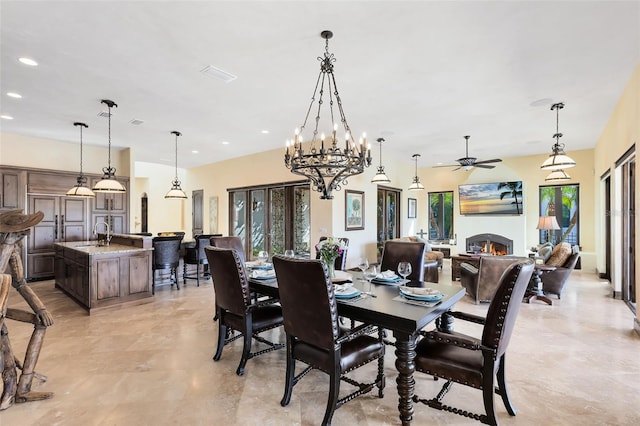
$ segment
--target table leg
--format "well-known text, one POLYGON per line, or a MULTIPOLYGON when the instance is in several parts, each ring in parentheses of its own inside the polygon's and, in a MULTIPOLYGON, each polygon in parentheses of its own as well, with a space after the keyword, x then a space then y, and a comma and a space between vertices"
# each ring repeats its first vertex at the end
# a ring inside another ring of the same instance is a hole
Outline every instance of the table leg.
POLYGON ((439 331, 447 333, 453 333, 454 329, 453 326, 454 322, 454 318, 448 311, 443 313, 440 317, 436 319, 436 327, 439 331))
POLYGON ((542 289, 542 282, 540 277, 543 272, 542 270, 534 270, 530 283, 530 285, 526 295, 525 294, 525 299, 527 303, 531 303, 532 301, 539 300, 551 305, 553 304, 552 300, 545 295, 542 289))
POLYGON ((394 336, 396 340, 396 362, 395 364, 398 371, 398 376, 396 380, 399 397, 399 402, 398 407, 400 414, 400 418, 402 425, 410 425, 412 421, 414 411, 412 397, 413 399, 415 388, 415 381, 413 375, 415 371, 415 364, 414 362, 416 354, 415 350, 416 346, 416 334, 410 334, 398 332, 394 332, 394 336))

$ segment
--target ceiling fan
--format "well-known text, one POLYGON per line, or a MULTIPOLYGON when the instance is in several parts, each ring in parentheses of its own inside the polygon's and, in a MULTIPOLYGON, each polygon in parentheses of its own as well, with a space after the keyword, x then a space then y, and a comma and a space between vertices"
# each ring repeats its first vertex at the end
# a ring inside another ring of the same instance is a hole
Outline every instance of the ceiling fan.
POLYGON ((471 136, 464 136, 466 145, 466 153, 465 157, 460 158, 456 160, 459 164, 442 165, 432 166, 435 167, 456 167, 453 171, 459 170, 460 169, 469 170, 474 167, 489 169, 495 168, 495 165, 491 165, 488 163, 494 163, 503 161, 500 159, 494 159, 479 161, 474 157, 469 157, 468 150, 468 141, 471 136))

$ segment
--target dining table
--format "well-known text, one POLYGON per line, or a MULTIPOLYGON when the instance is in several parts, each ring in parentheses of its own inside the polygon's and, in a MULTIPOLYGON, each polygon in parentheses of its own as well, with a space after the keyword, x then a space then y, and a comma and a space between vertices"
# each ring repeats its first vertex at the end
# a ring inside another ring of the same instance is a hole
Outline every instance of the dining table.
MULTIPOLYGON (((395 339, 395 366, 398 372, 396 381, 399 400, 398 406, 400 420, 403 425, 410 425, 414 415, 413 400, 415 388, 414 374, 415 370, 416 343, 421 329, 433 322, 440 331, 453 332, 453 318, 447 313, 465 294, 465 289, 459 285, 439 284, 429 282, 404 280, 400 282, 383 284, 370 284, 362 278, 362 272, 350 272, 352 285, 362 291, 361 296, 353 299, 336 298, 339 315, 356 321, 378 326, 392 332, 395 339), (431 288, 440 291, 444 297, 436 303, 420 304, 408 300, 406 302, 400 297, 399 284, 411 287, 431 288), (365 293, 370 291, 373 295, 365 293)), ((254 291, 275 298, 279 298, 277 277, 264 275, 257 277, 248 274, 249 287, 254 291)))

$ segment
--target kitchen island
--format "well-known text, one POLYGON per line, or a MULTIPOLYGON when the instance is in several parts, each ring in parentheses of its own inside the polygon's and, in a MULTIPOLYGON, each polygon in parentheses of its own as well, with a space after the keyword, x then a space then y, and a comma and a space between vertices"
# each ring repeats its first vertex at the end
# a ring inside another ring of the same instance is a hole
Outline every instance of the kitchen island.
POLYGON ((87 310, 89 314, 99 309, 119 307, 125 305, 147 303, 152 301, 152 238, 133 235, 114 234, 109 245, 101 245, 96 241, 80 241, 55 244, 55 285, 87 310))

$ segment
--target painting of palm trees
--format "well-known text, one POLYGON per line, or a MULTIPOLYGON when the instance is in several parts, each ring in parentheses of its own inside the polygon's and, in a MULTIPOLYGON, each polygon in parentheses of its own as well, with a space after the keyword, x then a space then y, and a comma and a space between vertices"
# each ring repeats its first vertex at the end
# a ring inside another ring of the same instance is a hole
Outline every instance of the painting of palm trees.
POLYGON ((512 181, 510 182, 503 182, 480 184, 468 184, 459 186, 460 210, 460 215, 519 215, 523 213, 523 190, 521 181, 512 181))

